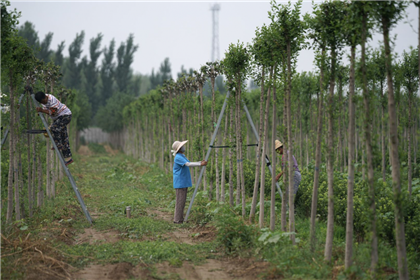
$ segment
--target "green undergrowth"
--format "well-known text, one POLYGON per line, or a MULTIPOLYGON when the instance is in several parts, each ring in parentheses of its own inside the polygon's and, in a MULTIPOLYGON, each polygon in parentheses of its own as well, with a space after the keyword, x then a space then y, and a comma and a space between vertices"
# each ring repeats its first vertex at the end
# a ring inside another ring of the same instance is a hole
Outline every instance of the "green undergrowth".
MULTIPOLYGON (((92 227, 98 231, 114 230, 119 233, 120 240, 115 243, 105 243, 101 241, 93 244, 84 243, 80 244, 69 239, 65 242, 58 237, 66 230, 79 234, 89 226, 70 185, 66 180, 57 184, 57 194, 55 199, 46 199, 43 207, 36 210, 34 217, 30 219, 25 219, 3 231, 6 235, 22 240, 31 232, 31 237, 46 243, 62 252, 63 261, 80 268, 95 263, 109 263, 128 262, 134 265, 141 263, 151 264, 167 261, 173 266, 182 266, 182 261, 189 261, 198 265, 208 258, 232 257, 249 258, 270 263, 270 267, 260 276, 264 278, 309 279, 373 279, 369 272, 370 260, 370 247, 368 234, 354 241, 354 264, 348 271, 344 271, 345 235, 345 225, 336 222, 334 229, 334 241, 332 262, 326 263, 323 258, 326 235, 326 223, 323 218, 322 195, 320 201, 320 214, 317 220, 316 243, 315 251, 311 252, 309 246, 310 226, 305 207, 298 203, 295 229, 296 245, 291 244, 290 233, 280 231, 280 216, 281 202, 279 196, 276 200, 276 231, 267 230, 269 224, 270 200, 264 203, 265 215, 264 226, 261 230, 256 223, 249 223, 248 218, 241 218, 242 205, 230 207, 228 203, 209 202, 207 192, 201 190, 197 193, 188 223, 181 225, 175 225, 167 219, 156 216, 164 214, 168 217, 172 215, 175 207, 175 193, 172 186, 171 174, 166 174, 155 165, 142 162, 123 155, 109 156, 105 154, 97 154, 87 157, 75 156, 75 162, 70 168, 86 205, 94 220, 92 227), (167 238, 167 233, 182 228, 191 228, 197 226, 215 227, 217 231, 216 239, 209 242, 203 242, 192 245, 173 242, 167 238), (125 208, 131 206, 131 219, 126 218, 125 208)), ((378 268, 380 279, 397 279, 397 259, 395 245, 380 237, 378 268)), ((412 279, 420 278, 420 268, 415 254, 408 252, 408 259, 410 275, 412 279)), ((2 267, 10 267, 20 255, 16 254, 9 258, 2 258, 2 267)), ((16 266, 10 274, 21 275, 25 267, 16 266)), ((246 202, 246 210, 249 214, 251 202, 250 197, 246 202)), ((187 208, 193 192, 192 188, 188 191, 187 208)), ((302 196, 297 198, 300 204, 304 201, 302 196)), ((307 191, 303 187, 300 191, 305 195, 307 191)), ((259 213, 259 204, 256 213, 257 221, 259 213)), ((8 273, 2 269, 2 274, 8 273)))
POLYGON ((83 256, 72 261, 71 264, 75 266, 82 267, 93 262, 102 264, 111 263, 129 262, 134 265, 141 263, 151 264, 169 260, 171 264, 176 265, 185 261, 190 261, 196 264, 201 264, 207 258, 215 257, 217 252, 217 244, 210 242, 200 243, 196 245, 182 244, 174 242, 170 242, 161 240, 156 241, 144 241, 140 242, 122 241, 112 244, 108 243, 91 245, 87 244, 67 246, 62 246, 60 249, 71 255, 83 256))

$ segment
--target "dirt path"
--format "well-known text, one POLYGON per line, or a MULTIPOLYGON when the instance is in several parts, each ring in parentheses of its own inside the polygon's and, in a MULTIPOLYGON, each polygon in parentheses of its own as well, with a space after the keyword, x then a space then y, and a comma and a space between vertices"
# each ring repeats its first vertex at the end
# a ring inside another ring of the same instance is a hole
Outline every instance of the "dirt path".
POLYGON ((85 243, 93 244, 104 243, 114 243, 120 240, 120 236, 119 232, 115 231, 97 231, 96 229, 92 228, 86 228, 84 233, 81 234, 76 237, 76 240, 75 245, 85 243))
MULTIPOLYGON (((259 275, 267 269, 269 263, 261 262, 257 262, 251 259, 232 258, 228 258, 222 255, 215 255, 216 259, 208 259, 199 265, 195 265, 190 261, 183 261, 175 266, 167 261, 154 264, 141 263, 134 267, 131 263, 123 262, 110 264, 92 264, 78 271, 73 272, 71 279, 78 280, 102 280, 143 279, 190 279, 195 280, 218 279, 222 280, 245 279, 257 279, 259 275)), ((216 238, 217 230, 214 226, 194 227, 182 227, 175 227, 172 231, 163 233, 163 241, 174 242, 181 244, 196 245, 205 242, 211 242, 216 238)), ((94 227, 91 228, 86 228, 84 232, 74 237, 74 244, 77 245, 87 243, 91 245, 100 244, 112 244, 124 239, 117 230, 99 230, 94 227)), ((173 214, 160 208, 149 208, 144 209, 149 217, 172 224, 173 222, 173 214)), ((129 240, 133 242, 142 242, 150 239, 153 243, 154 237, 144 237, 147 239, 133 240, 129 240)), ((89 148, 84 146, 81 152, 89 154, 89 148)), ((112 154, 116 153, 108 146, 106 149, 108 153, 112 154)), ((135 170, 140 174, 148 171, 144 168, 139 168, 142 170, 135 170)), ((103 213, 97 213, 93 211, 92 216, 99 217, 103 213)))
POLYGON ((153 266, 142 264, 134 266, 129 263, 124 263, 101 265, 91 265, 73 275, 72 279, 77 280, 108 280, 143 279, 147 280, 158 279, 167 279, 210 280, 216 279, 219 280, 231 280, 235 279, 252 280, 257 279, 259 274, 265 271, 268 267, 268 263, 260 262, 254 262, 244 259, 228 259, 222 260, 208 259, 204 265, 194 265, 190 262, 184 261, 181 267, 176 267, 172 266, 167 262, 159 263, 153 266))
MULTIPOLYGON (((203 265, 195 265, 188 261, 184 261, 180 267, 171 266, 168 262, 159 263, 154 265, 141 264, 134 266, 129 263, 124 263, 100 265, 91 265, 73 274, 72 279, 77 280, 93 280, 152 279, 183 279, 202 280, 213 279, 224 280, 243 279, 248 280, 253 279, 257 279, 260 274, 266 270, 269 264, 265 262, 257 262, 250 259, 230 258, 232 259, 224 258, 220 259, 207 259, 203 265)), ((168 241, 173 241, 192 245, 213 240, 216 236, 216 229, 213 227, 195 227, 191 228, 178 228, 171 232, 164 234, 164 238, 168 241)), ((117 231, 98 231, 93 228, 86 228, 85 232, 76 237, 76 244, 87 242, 90 244, 105 243, 114 243, 121 239, 117 231)), ((147 209, 149 215, 161 220, 172 222, 172 214, 158 209, 147 209)))

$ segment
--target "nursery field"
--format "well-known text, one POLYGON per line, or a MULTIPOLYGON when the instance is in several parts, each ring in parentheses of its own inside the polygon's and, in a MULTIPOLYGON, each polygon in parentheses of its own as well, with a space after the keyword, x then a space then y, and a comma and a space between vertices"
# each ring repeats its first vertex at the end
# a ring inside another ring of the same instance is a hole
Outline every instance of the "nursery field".
MULTIPOLYGON (((309 220, 304 213, 304 207, 297 202, 296 245, 292 245, 288 235, 278 230, 270 231, 244 221, 240 214, 242 206, 232 207, 214 201, 209 203, 206 193, 198 192, 189 222, 181 225, 173 224, 175 193, 172 187, 171 176, 153 164, 143 162, 113 151, 103 149, 95 154, 83 145, 71 169, 94 223, 90 226, 80 208, 72 189, 65 179, 57 183, 55 199, 45 200, 45 206, 38 209, 33 218, 23 219, 6 228, 2 237, 2 279, 259 279, 347 279, 370 279, 369 272, 370 246, 361 240, 355 243, 355 264, 350 271, 344 271, 343 263, 345 238, 345 228, 337 224, 334 239, 333 261, 327 264, 323 259, 322 253, 327 225, 320 220, 317 230, 317 248, 313 254, 309 249, 309 220), (125 212, 126 206, 131 206, 131 218, 127 218, 125 212)), ((379 279, 397 279, 397 259, 395 249, 385 242, 380 242, 379 279)), ((413 280, 420 275, 415 270, 416 260, 412 258, 408 260, 413 280)), ((299 197, 301 204, 305 201, 303 197, 299 197)))

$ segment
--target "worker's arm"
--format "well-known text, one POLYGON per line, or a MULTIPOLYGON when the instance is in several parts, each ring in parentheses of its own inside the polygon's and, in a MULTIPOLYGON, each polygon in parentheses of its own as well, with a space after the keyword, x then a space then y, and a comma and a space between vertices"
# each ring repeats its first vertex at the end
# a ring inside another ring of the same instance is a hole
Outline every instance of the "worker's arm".
POLYGON ((276 181, 278 181, 283 174, 283 172, 279 173, 276 177, 276 181))
POLYGON ((44 113, 50 115, 54 115, 57 110, 56 108, 45 109, 40 107, 37 107, 36 110, 38 112, 44 113))
POLYGON ((49 110, 41 108, 42 107, 37 107, 36 110, 37 112, 46 113, 44 114, 49 114, 50 113, 49 110))
POLYGON ((200 162, 187 162, 185 165, 189 167, 197 167, 207 165, 207 161, 202 161, 200 162))

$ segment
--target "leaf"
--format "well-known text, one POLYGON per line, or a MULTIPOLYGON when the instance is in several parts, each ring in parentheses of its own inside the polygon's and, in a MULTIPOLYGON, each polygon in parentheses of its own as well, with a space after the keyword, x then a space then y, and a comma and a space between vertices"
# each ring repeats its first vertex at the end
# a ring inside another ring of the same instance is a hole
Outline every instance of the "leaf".
POLYGON ((28 229, 28 227, 29 226, 25 225, 19 228, 21 229, 19 230, 23 231, 28 229))
POLYGON ((267 232, 263 233, 259 238, 258 241, 263 242, 267 239, 266 238, 270 236, 271 234, 271 232, 267 232))
POLYGON ((277 243, 280 239, 281 235, 280 234, 276 234, 272 236, 267 240, 267 243, 277 243))

